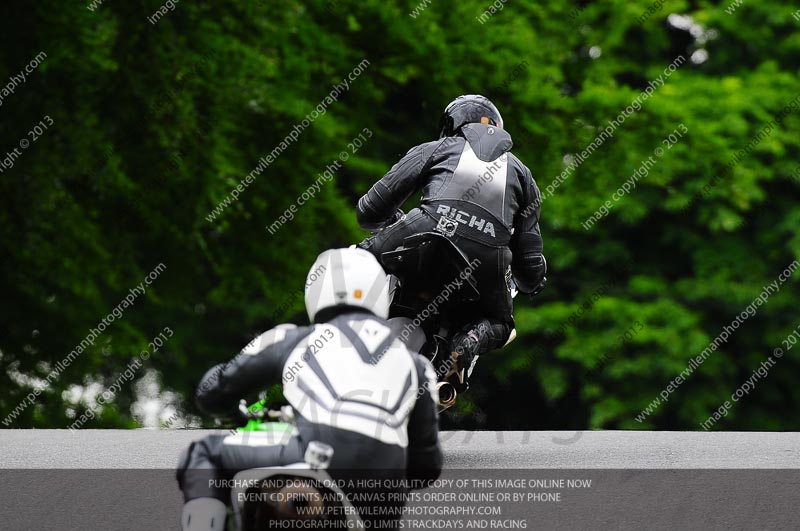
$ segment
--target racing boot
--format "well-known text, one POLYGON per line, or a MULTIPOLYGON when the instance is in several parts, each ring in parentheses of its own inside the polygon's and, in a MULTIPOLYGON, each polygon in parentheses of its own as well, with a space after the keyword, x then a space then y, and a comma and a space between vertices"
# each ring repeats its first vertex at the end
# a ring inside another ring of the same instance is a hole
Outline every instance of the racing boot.
POLYGON ((453 336, 451 343, 451 371, 446 376, 447 381, 453 384, 458 392, 466 391, 469 386, 469 379, 479 358, 480 354, 487 351, 490 333, 490 327, 488 321, 482 320, 476 325, 468 327, 453 336))

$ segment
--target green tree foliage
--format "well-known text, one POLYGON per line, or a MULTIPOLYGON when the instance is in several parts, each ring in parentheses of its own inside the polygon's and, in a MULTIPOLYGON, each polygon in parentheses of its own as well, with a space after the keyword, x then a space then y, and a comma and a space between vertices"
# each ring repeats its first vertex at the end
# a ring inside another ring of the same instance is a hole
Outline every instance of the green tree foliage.
MULTIPOLYGON (((41 51, 47 58, 0 105, 0 157, 13 150, 45 116, 54 122, 0 176, 0 290, 0 415, 5 418, 159 262, 167 268, 132 306, 9 424, 14 427, 66 427, 90 407, 93 393, 113 385, 122 371, 166 325, 175 333, 144 365, 158 371, 163 388, 177 393, 190 413, 192 390, 207 367, 232 357, 253 335, 285 320, 304 321, 300 291, 307 267, 321 250, 361 240, 353 209, 356 199, 412 145, 432 139, 442 106, 459 93, 489 93, 501 108, 521 159, 528 164, 545 196, 541 218, 551 285, 534 303, 517 299, 517 341, 481 360, 469 398, 443 422, 448 426, 504 428, 633 428, 694 429, 736 390, 798 324, 797 273, 641 423, 634 419, 800 253, 798 59, 800 39, 792 9, 776 0, 746 1, 729 15, 725 3, 669 1, 645 18, 649 5, 617 1, 577 4, 566 1, 432 2, 422 11, 418 1, 182 1, 153 25, 147 20, 163 2, 86 1, 86 5, 66 2, 8 2, 1 8, 0 89, 41 51), (364 71, 219 214, 209 221, 208 215, 366 58, 364 71), (268 229, 366 127, 374 134, 297 214, 272 235, 268 229), (556 177, 680 55, 686 60, 561 183, 556 177), (587 230, 583 225, 659 146, 665 150, 646 175, 587 230), (670 146, 662 142, 680 129, 688 130, 670 146)), ((724 429, 796 429, 798 359, 791 350, 716 427, 724 429)), ((133 426, 134 386, 127 381, 87 427, 133 426)))

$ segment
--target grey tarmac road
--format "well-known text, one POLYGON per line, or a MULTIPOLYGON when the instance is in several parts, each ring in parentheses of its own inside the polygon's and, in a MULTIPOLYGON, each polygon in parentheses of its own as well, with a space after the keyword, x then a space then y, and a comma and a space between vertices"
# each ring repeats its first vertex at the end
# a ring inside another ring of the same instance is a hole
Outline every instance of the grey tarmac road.
MULTIPOLYGON (((791 432, 689 432, 590 431, 579 432, 443 432, 446 459, 445 472, 435 487, 420 492, 410 503, 404 529, 472 529, 515 528, 567 530, 578 529, 800 529, 800 434, 791 432)), ((194 440, 218 431, 188 430, 3 430, 0 434, 0 529, 78 530, 177 529, 181 502, 173 471, 181 450, 194 440)))

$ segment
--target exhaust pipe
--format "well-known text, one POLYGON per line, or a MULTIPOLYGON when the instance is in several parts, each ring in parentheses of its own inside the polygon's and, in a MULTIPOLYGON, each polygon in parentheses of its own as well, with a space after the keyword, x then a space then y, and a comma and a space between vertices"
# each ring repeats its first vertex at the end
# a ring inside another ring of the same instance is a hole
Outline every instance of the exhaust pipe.
POLYGON ((439 405, 443 408, 448 408, 455 404, 457 396, 457 392, 454 386, 450 383, 445 381, 446 382, 439 382, 436 386, 439 397, 439 405))

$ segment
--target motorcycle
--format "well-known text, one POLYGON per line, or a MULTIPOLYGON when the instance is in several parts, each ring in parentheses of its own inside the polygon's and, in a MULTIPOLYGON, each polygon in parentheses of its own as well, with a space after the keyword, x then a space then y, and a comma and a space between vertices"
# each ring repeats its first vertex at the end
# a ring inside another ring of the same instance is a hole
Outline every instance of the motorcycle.
MULTIPOLYGON (((232 525, 227 528, 239 531, 254 531, 273 528, 277 521, 292 528, 314 526, 308 521, 315 520, 321 521, 313 528, 335 529, 364 529, 362 520, 346 495, 326 471, 334 452, 332 447, 318 441, 310 441, 302 462, 283 466, 252 468, 238 472, 233 478, 231 492, 232 525)), ((237 431, 245 434, 255 432, 289 436, 295 431, 293 409, 289 406, 284 406, 278 411, 267 408, 265 399, 248 406, 243 399, 239 406, 239 412, 248 423, 237 431)))
MULTIPOLYGON (((453 406, 458 396, 458 389, 464 389, 466 381, 466 370, 458 368, 456 354, 451 352, 450 341, 451 335, 474 317, 480 296, 475 279, 471 275, 473 268, 467 256, 446 236, 438 232, 425 232, 406 237, 397 249, 382 253, 380 260, 391 277, 392 300, 389 317, 393 330, 400 335, 410 349, 427 357, 432 363, 436 372, 440 412, 453 406)), ((517 292, 509 271, 507 279, 513 297, 517 292)), ((514 330, 508 342, 512 341, 516 334, 514 330)))
MULTIPOLYGON (((382 262, 391 280, 392 299, 389 323, 410 349, 419 352, 433 362, 437 374, 440 412, 453 406, 458 395, 457 388, 465 383, 465 371, 457 367, 456 359, 450 348, 450 335, 475 315, 474 306, 480 299, 477 283, 471 275, 473 267, 465 254, 442 233, 426 232, 407 237, 397 249, 382 254, 382 262)), ((252 468, 238 472, 232 479, 230 530, 249 531, 272 528, 276 522, 293 522, 307 528, 315 524, 305 523, 310 520, 326 520, 317 526, 327 529, 364 529, 364 523, 347 496, 326 471, 334 452, 332 447, 318 441, 310 441, 302 462, 283 466, 252 468)), ((257 432, 289 437, 295 430, 292 406, 284 406, 277 410, 269 409, 266 398, 249 406, 242 399, 238 411, 247 424, 236 431, 246 434, 257 432)))

